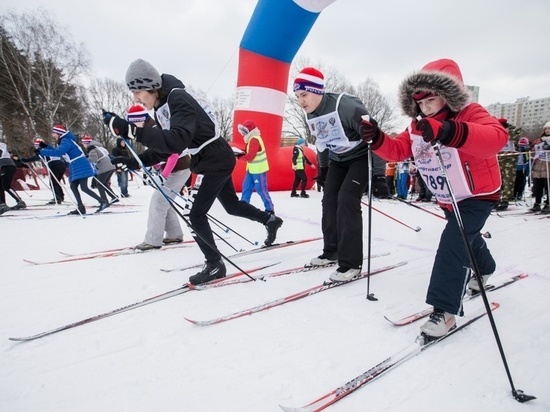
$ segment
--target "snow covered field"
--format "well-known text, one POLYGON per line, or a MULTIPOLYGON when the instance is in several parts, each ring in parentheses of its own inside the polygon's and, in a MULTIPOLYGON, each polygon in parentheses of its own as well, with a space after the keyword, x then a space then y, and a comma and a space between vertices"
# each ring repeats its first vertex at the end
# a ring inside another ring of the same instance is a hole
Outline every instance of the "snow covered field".
MULTIPOLYGON (((73 210, 68 206, 9 212, 0 219, 0 248, 2 255, 0 282, 0 410, 8 412, 199 411, 279 411, 278 404, 301 406, 342 385, 414 341, 420 322, 399 328, 389 324, 383 316, 399 317, 425 308, 425 294, 435 251, 444 220, 397 201, 375 201, 374 207, 412 227, 405 226, 373 210, 372 253, 391 253, 371 260, 371 269, 406 260, 406 265, 370 278, 370 290, 379 299, 376 303, 365 299, 366 281, 362 280, 249 316, 205 328, 188 323, 183 316, 204 321, 271 301, 322 283, 333 269, 325 269, 203 291, 194 291, 26 343, 11 342, 8 338, 38 333, 112 310, 181 286, 197 269, 167 273, 159 270, 202 263, 202 255, 196 246, 131 255, 34 266, 22 260, 48 261, 67 258, 58 252, 81 253, 136 245, 143 240, 151 189, 130 181, 130 198, 107 210, 137 212, 82 217, 39 218, 73 210)), ((493 237, 486 240, 499 265, 493 282, 527 271, 529 277, 487 296, 501 305, 494 315, 516 388, 539 398, 524 405, 514 401, 489 322, 486 317, 330 407, 330 411, 550 411, 550 261, 548 251, 550 220, 516 215, 503 218, 491 215, 485 228, 493 237)), ((290 198, 289 192, 272 192, 277 214, 284 219, 278 242, 320 236, 321 193, 310 191, 311 199, 290 198)), ((322 241, 318 241, 237 258, 234 262, 246 270, 262 264, 277 263, 269 272, 302 265, 321 253, 322 241)), ((227 215, 217 202, 210 214, 255 243, 265 240, 265 229, 260 224, 227 215)), ((44 204, 52 195, 45 190, 21 195, 29 206, 44 204)), ((238 250, 254 247, 237 235, 212 227, 238 250)), ((467 312, 483 306, 480 298, 466 304, 467 312)), ((219 240, 219 249, 228 256, 235 251, 219 240)), ((436 206, 420 204, 437 214, 436 206)), ((253 202, 259 207, 259 198, 253 194, 253 202)), ((229 274, 236 270, 227 264, 229 274)), ((519 210, 528 206, 511 206, 519 210)))

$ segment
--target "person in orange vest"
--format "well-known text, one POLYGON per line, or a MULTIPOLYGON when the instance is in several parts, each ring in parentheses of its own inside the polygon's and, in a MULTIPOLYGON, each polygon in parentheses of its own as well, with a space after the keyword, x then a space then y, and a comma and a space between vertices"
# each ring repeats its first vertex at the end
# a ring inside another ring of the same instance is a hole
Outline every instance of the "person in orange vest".
POLYGON ((274 214, 274 206, 268 190, 267 172, 269 168, 265 145, 262 139, 260 131, 252 120, 248 120, 238 125, 238 129, 242 136, 246 145, 244 154, 239 157, 247 162, 245 175, 242 184, 241 200, 249 204, 253 190, 257 192, 263 202, 266 212, 274 214))
POLYGON ((394 196, 396 194, 395 189, 395 182, 396 166, 396 162, 387 162, 386 167, 386 180, 390 193, 390 195, 394 196))

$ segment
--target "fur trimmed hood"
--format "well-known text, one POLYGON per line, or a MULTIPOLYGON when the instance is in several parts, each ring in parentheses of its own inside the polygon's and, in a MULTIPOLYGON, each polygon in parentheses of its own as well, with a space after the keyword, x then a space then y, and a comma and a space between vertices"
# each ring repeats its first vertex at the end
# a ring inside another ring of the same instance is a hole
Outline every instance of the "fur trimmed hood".
POLYGON ((453 60, 447 59, 441 59, 426 64, 421 70, 410 75, 404 79, 399 88, 399 100, 404 114, 413 118, 422 113, 412 97, 413 94, 420 91, 433 93, 444 98, 451 111, 458 112, 468 105, 471 101, 471 94, 464 84, 460 70, 457 64, 453 60))

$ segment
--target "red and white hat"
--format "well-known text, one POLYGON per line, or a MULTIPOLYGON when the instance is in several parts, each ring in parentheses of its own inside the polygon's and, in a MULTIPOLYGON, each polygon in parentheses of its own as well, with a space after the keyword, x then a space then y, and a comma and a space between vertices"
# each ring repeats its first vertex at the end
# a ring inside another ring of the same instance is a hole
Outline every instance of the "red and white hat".
POLYGON ((296 77, 294 81, 293 88, 294 92, 301 90, 317 94, 324 94, 324 85, 325 87, 324 75, 318 70, 312 67, 306 67, 301 70, 296 77))
POLYGON ((133 104, 128 110, 127 117, 127 121, 133 123, 145 122, 148 121, 150 116, 146 109, 143 105, 139 104, 133 104))
POLYGON ((63 135, 68 132, 67 131, 64 125, 60 124, 55 124, 52 129, 52 133, 58 134, 59 136, 63 135))
POLYGON ((36 138, 33 143, 35 148, 38 149, 40 147, 40 143, 45 143, 45 141, 41 138, 36 138))
POLYGON ((84 135, 81 140, 82 144, 88 144, 93 140, 91 136, 87 135, 84 135))
POLYGON ((243 137, 247 135, 256 128, 256 127, 255 123, 251 120, 247 120, 243 122, 244 123, 238 125, 238 129, 240 133, 243 137))

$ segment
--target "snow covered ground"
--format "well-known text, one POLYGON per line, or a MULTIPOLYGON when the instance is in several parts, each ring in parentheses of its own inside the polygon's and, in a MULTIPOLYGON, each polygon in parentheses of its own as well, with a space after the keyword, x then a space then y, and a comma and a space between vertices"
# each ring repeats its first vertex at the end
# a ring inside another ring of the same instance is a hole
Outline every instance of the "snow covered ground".
MULTIPOLYGON (((318 285, 328 278, 331 268, 203 291, 194 291, 27 343, 14 343, 7 338, 35 334, 115 309, 181 286, 197 269, 167 273, 159 270, 202 263, 202 255, 196 246, 133 255, 33 266, 22 259, 45 261, 65 258, 58 252, 81 253, 135 245, 143 240, 151 188, 130 183, 131 198, 109 210, 137 212, 82 217, 39 218, 72 210, 69 206, 10 212, 0 219, 0 248, 2 255, 0 282, 0 410, 9 412, 140 411, 279 411, 278 404, 301 406, 345 383, 414 341, 420 323, 395 328, 383 316, 397 317, 425 308, 425 293, 439 236, 445 222, 433 215, 395 201, 375 201, 374 207, 412 227, 407 227, 373 210, 372 253, 391 253, 371 260, 371 269, 406 260, 408 265, 371 277, 370 290, 380 300, 366 301, 366 281, 362 280, 256 314, 205 328, 188 323, 183 317, 206 320, 252 307, 318 285)), ((550 220, 510 216, 503 218, 491 215, 485 229, 493 235, 487 242, 499 265, 494 282, 527 271, 529 277, 487 296, 502 305, 494 314, 515 386, 539 398, 523 406, 515 401, 487 317, 481 320, 328 408, 332 411, 550 411, 550 261, 548 251, 550 220)), ((284 241, 320 236, 321 193, 310 191, 311 199, 290 198, 289 192, 272 192, 277 213, 285 220, 277 240, 284 241)), ((318 241, 234 259, 244 270, 268 263, 277 263, 270 271, 299 266, 321 253, 322 241, 318 241)), ((228 216, 217 203, 210 214, 252 241, 264 242, 265 229, 257 223, 228 216)), ((52 195, 45 190, 21 194, 29 206, 44 204, 52 195)), ((252 245, 238 236, 213 226, 235 249, 250 249, 252 245)), ((483 305, 479 298, 465 305, 469 312, 483 305)), ((220 251, 229 255, 235 251, 218 240, 220 251)), ((436 206, 421 204, 437 214, 436 206)), ((227 263, 228 273, 236 271, 227 263)), ((260 206, 257 195, 252 202, 260 206)))

